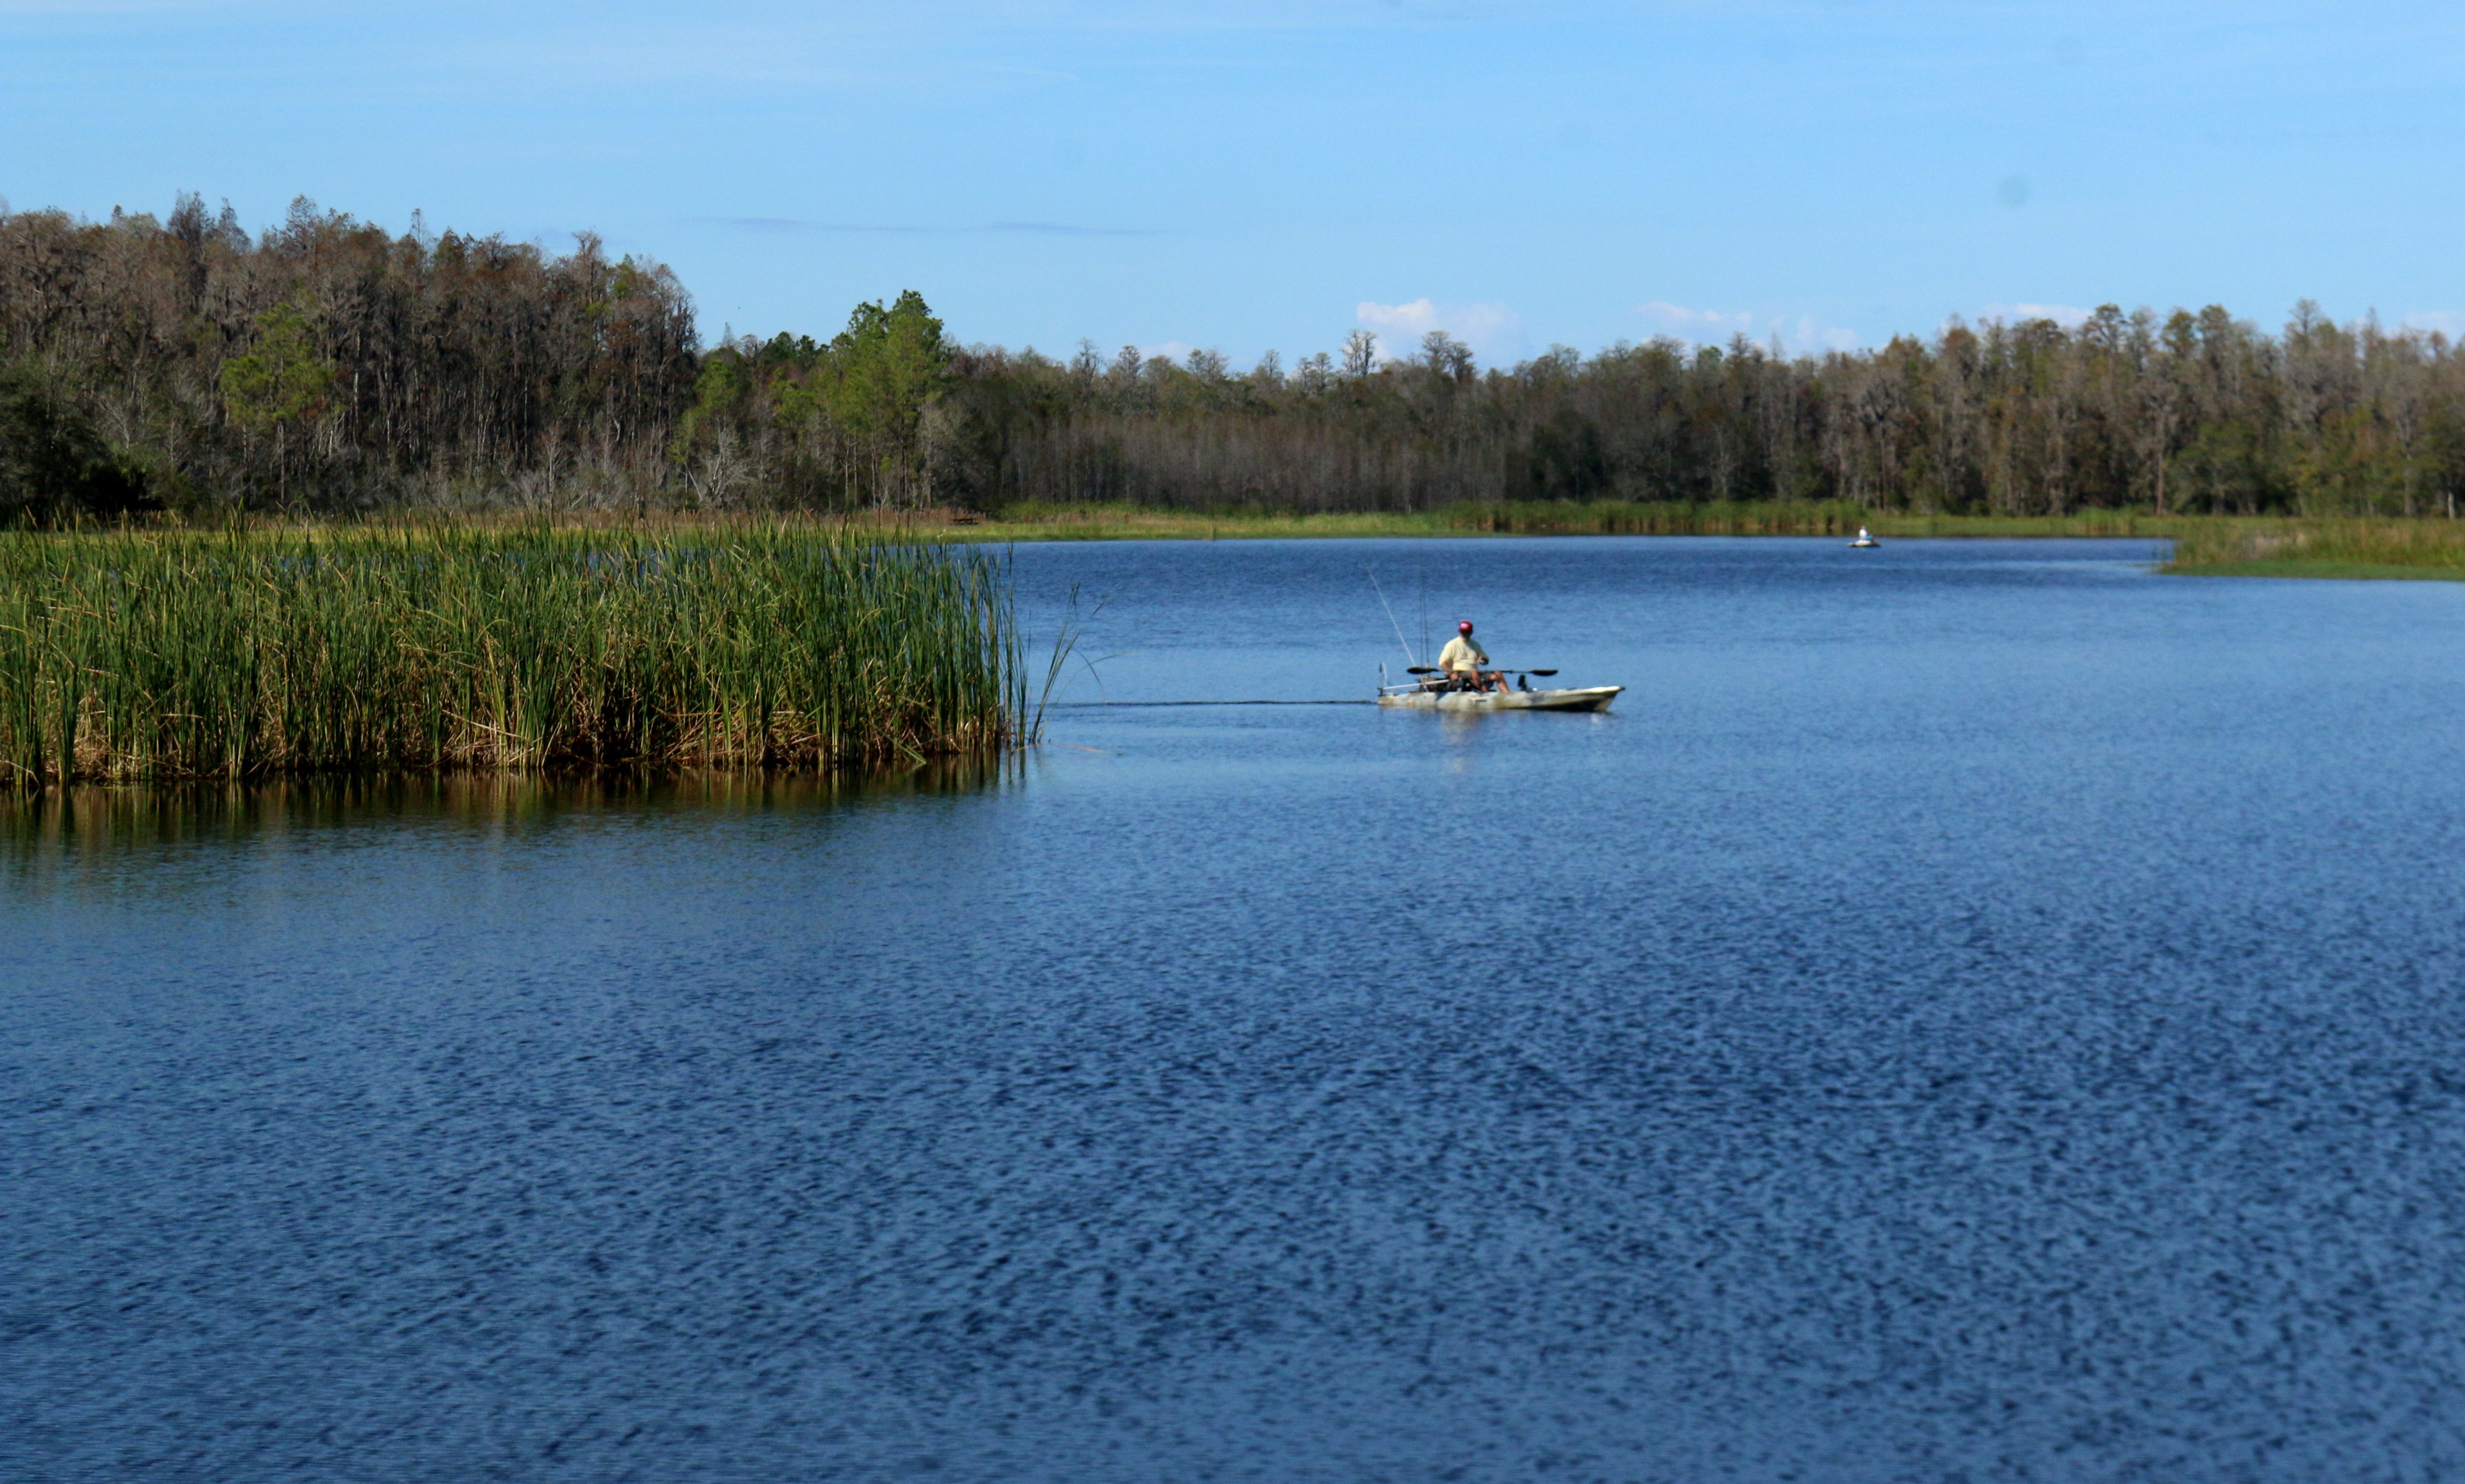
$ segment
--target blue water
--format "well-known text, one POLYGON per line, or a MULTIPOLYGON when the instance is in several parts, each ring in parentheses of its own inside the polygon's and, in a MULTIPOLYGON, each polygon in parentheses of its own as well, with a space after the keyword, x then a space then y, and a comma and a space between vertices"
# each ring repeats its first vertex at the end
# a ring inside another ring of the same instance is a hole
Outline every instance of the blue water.
POLYGON ((1049 744, 1010 774, 850 786, 695 781, 653 790, 464 786, 196 798, 91 794, 0 825, 0 1477, 35 1480, 2436 1480, 2465 1471, 2465 586, 2159 578, 2146 543, 1584 540, 1037 546, 1016 555, 1030 611, 1046 632, 1074 583, 1092 615, 1065 699, 1360 698, 1404 653, 1364 574, 1372 568, 1413 645, 1471 615, 1495 658, 1630 688, 1608 716, 1436 717, 1352 707, 1059 709, 1049 744))

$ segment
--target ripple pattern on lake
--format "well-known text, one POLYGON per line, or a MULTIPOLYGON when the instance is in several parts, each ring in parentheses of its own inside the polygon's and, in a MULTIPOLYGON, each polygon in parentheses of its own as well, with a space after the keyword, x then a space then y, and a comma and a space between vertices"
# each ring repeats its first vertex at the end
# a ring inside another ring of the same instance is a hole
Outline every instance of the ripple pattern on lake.
POLYGON ((1409 628, 1472 611, 1494 655, 1632 687, 1610 716, 1449 719, 1352 708, 1072 711, 1023 774, 903 787, 445 788, 77 807, 0 827, 0 1475, 36 1479, 2430 1480, 2465 1473, 2465 883, 2459 874, 2465 587, 2157 579, 2142 543, 1892 543, 1867 560, 1828 542, 1582 541, 1033 547, 1016 560, 1041 622, 1072 582, 1112 596, 1088 641, 1114 698, 1363 695, 1394 638, 1361 575, 1373 562, 1409 628))

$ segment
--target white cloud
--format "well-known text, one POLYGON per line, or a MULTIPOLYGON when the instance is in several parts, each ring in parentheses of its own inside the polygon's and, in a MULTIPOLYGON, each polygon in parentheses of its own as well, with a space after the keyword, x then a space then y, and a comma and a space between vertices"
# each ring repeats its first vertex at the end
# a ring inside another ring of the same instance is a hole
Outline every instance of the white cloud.
POLYGON ((1776 318, 1770 331, 1779 335, 1786 348, 1795 353, 1809 353, 1819 350, 1852 351, 1859 347, 1861 341, 1857 333, 1845 327, 1821 325, 1811 316, 1801 316, 1794 326, 1787 326, 1776 318))
POLYGON ((1507 306, 1492 303, 1440 304, 1427 298, 1394 305, 1364 300, 1356 306, 1357 322, 1378 334, 1380 358, 1388 362, 1416 355, 1421 338, 1432 329, 1442 330, 1472 347, 1479 363, 1496 365, 1509 364, 1521 357, 1526 346, 1521 318, 1507 306))
POLYGON ((1665 301, 1650 301, 1635 308, 1658 333, 1695 344, 1721 344, 1742 333, 1761 343, 1776 337, 1789 354, 1812 354, 1827 350, 1853 350, 1861 342, 1854 330, 1823 324, 1812 316, 1800 315, 1793 322, 1784 314, 1760 315, 1752 311, 1729 312, 1692 308, 1665 301))
POLYGON ((2399 322, 2403 328, 2445 335, 2452 341, 2465 340, 2465 313, 2454 311, 2418 311, 2405 316, 2399 322))
POLYGON ((1637 311, 1661 331, 1674 337, 1698 343, 1724 342, 1735 333, 1752 333, 1757 318, 1751 311, 1730 313, 1691 308, 1656 299, 1637 306, 1637 311))
POLYGON ((2070 305, 2022 302, 1988 305, 1979 311, 1979 320, 2011 322, 2029 320, 2051 320, 2068 329, 2076 329, 2094 314, 2093 310, 2070 305))

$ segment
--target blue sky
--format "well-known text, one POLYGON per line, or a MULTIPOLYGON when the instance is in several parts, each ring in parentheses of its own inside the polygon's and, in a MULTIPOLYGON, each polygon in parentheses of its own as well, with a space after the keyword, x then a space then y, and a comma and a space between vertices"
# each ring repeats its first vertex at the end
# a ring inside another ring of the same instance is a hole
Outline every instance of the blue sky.
POLYGON ((399 230, 418 207, 429 224, 568 245, 575 228, 672 264, 696 295, 705 330, 833 332, 855 300, 921 289, 959 338, 1065 353, 1077 343, 1304 355, 1367 323, 1399 348, 1434 324, 1472 342, 1486 363, 1656 334, 1863 345, 1961 316, 2215 301, 2272 326, 2303 296, 2334 314, 2465 329, 2465 6, 2403 3, 1629 4, 1387 1, 922 0, 874 6, 707 0, 698 5, 0 0, 0 193, 18 209, 164 210, 181 188, 231 201, 253 228, 276 221, 296 193, 399 230))

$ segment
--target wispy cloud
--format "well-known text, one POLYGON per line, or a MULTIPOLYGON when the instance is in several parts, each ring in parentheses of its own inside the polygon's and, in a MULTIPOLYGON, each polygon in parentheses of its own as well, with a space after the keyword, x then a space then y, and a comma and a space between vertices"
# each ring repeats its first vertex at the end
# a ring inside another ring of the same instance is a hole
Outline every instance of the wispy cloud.
POLYGON ((2417 311, 2405 316, 2399 322, 2403 328, 2445 335, 2452 341, 2465 340, 2465 312, 2452 311, 2417 311))
POLYGON ((2069 328, 2076 328, 2095 312, 2090 309, 2061 304, 2018 302, 1988 305, 1979 311, 1978 318, 1982 321, 2000 321, 2008 322, 2031 320, 2048 320, 2069 328))
POLYGON ((1792 320, 1787 314, 1700 309, 1656 300, 1638 305, 1635 310, 1659 333, 1696 344, 1721 343, 1742 333, 1758 340, 1777 338, 1791 354, 1810 354, 1826 350, 1850 350, 1857 347, 1861 337, 1846 327, 1825 325, 1812 316, 1801 315, 1792 320))
POLYGON ((1751 310, 1732 313, 1692 308, 1655 299, 1637 306, 1637 311, 1656 327, 1673 336, 1698 342, 1723 340, 1736 333, 1751 333, 1758 318, 1751 310))
POLYGON ((1084 236, 1150 236, 1163 234, 1162 229, 1137 228, 1117 228, 1032 221, 999 221, 987 224, 982 230, 987 232, 1084 236))
POLYGON ((1381 359, 1391 361, 1416 354, 1420 340, 1432 330, 1442 330, 1470 346, 1479 360, 1491 364, 1510 363, 1523 352, 1525 342, 1521 317, 1508 306, 1493 303, 1438 303, 1427 298, 1392 305, 1364 300, 1356 306, 1357 322, 1378 334, 1381 359))

